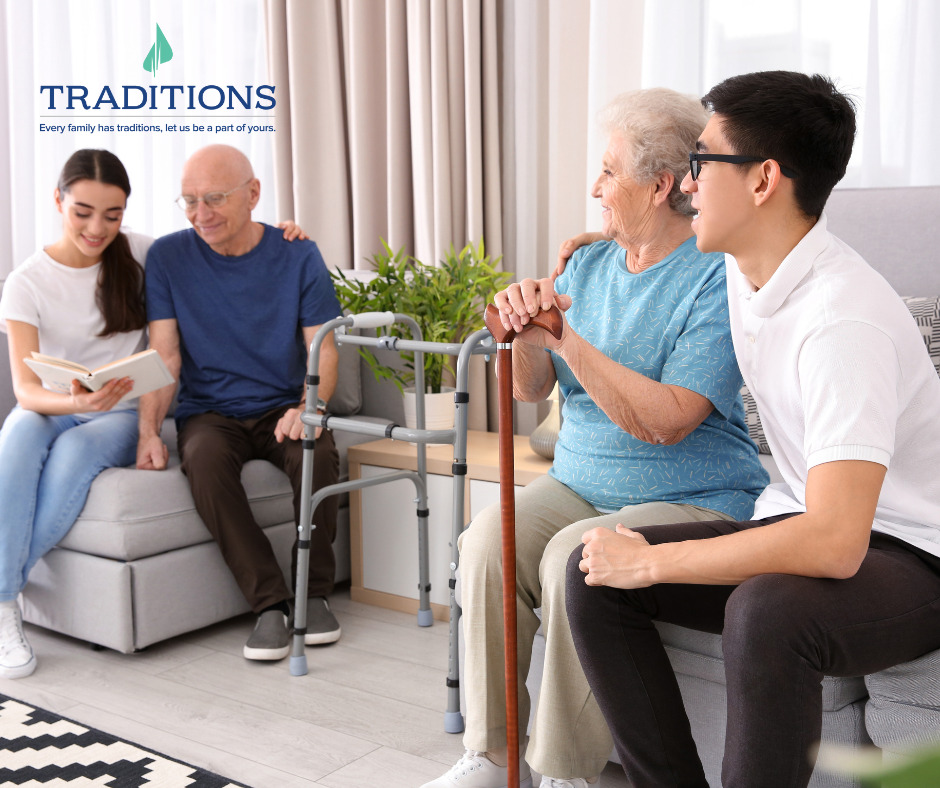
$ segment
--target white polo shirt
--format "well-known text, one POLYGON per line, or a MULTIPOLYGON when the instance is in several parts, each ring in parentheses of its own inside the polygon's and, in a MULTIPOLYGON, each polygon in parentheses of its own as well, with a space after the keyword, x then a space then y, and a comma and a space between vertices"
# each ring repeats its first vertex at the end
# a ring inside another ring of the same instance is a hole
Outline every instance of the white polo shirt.
POLYGON ((744 277, 732 255, 725 256, 732 337, 742 375, 757 404, 767 439, 785 483, 770 485, 756 502, 754 519, 805 510, 805 486, 809 469, 822 463, 841 460, 866 460, 888 467, 872 527, 940 556, 940 381, 914 320, 892 287, 853 250, 827 231, 825 214, 790 253, 765 286, 758 290, 744 277))

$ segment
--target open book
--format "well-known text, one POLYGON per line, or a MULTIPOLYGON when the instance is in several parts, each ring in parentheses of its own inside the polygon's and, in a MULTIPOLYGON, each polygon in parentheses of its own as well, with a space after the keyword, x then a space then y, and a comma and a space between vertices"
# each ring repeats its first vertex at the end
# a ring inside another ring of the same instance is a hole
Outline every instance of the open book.
POLYGON ((24 362, 38 375, 48 389, 63 393, 69 393, 72 379, 77 379, 83 386, 91 391, 97 391, 109 381, 116 378, 129 377, 134 381, 134 387, 121 401, 132 399, 172 383, 174 379, 160 357, 156 350, 150 349, 135 354, 92 370, 73 362, 32 352, 32 358, 25 358, 24 362))

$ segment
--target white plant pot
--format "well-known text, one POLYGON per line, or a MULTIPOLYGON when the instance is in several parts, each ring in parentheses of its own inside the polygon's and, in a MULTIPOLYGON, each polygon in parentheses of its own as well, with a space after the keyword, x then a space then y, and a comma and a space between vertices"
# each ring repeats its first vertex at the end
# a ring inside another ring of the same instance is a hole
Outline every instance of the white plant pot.
MULTIPOLYGON (((454 396, 455 388, 443 386, 441 393, 426 393, 424 398, 425 410, 425 428, 435 430, 452 429, 454 425, 455 409, 454 396)), ((417 395, 413 386, 404 389, 404 411, 406 428, 417 429, 416 408, 416 399, 417 395)))

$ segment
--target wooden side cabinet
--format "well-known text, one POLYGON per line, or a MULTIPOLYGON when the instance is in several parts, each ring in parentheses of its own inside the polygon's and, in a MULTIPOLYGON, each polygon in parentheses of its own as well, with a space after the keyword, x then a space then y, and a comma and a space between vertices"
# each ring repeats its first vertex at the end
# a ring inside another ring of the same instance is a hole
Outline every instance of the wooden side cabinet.
MULTIPOLYGON (((414 485, 409 481, 395 481, 350 493, 351 555, 351 596, 353 600, 411 613, 418 610, 418 553, 417 522, 414 485)), ((453 447, 449 444, 427 448, 431 607, 435 618, 445 622, 449 616, 449 590, 453 505, 453 447)), ((498 437, 496 433, 469 431, 467 446, 468 473, 465 482, 463 527, 482 509, 499 500, 498 437)), ((379 440, 353 446, 348 450, 349 479, 368 478, 392 470, 417 468, 416 446, 401 441, 379 440)), ((516 436, 515 441, 515 484, 523 486, 548 471, 552 463, 531 452, 527 438, 516 436)))

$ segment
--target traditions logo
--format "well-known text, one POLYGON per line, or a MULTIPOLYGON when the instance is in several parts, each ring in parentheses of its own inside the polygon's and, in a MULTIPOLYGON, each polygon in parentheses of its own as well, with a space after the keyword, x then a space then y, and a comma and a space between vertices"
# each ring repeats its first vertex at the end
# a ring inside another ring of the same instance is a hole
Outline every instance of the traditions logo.
MULTIPOLYGON (((156 84, 89 87, 81 84, 48 84, 39 86, 40 97, 48 92, 47 110, 84 111, 119 110, 123 111, 154 110, 234 110, 243 109, 272 110, 276 107, 275 85, 244 85, 244 89, 231 85, 156 84)), ((143 63, 143 69, 155 77, 159 67, 173 59, 173 51, 160 26, 156 25, 155 40, 143 63)), ((273 127, 259 127, 257 131, 273 131, 273 127)))
POLYGON ((159 25, 156 25, 156 41, 152 46, 143 64, 143 69, 155 76, 159 66, 171 60, 173 55, 173 52, 159 25))

